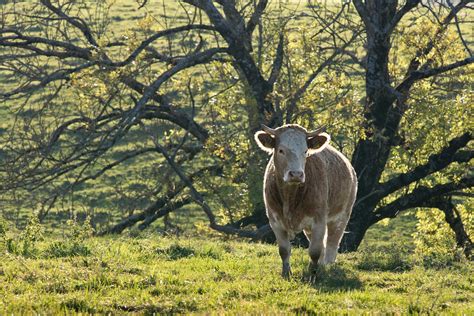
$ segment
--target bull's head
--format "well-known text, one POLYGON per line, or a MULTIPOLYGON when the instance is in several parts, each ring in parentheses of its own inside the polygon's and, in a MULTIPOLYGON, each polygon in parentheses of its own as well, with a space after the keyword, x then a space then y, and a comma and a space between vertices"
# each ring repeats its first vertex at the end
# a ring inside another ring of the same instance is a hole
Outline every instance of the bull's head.
POLYGON ((285 183, 294 184, 305 183, 305 167, 307 157, 324 149, 330 141, 330 136, 324 132, 324 126, 310 132, 298 125, 286 125, 279 128, 275 129, 262 125, 262 131, 258 131, 255 135, 255 140, 261 149, 269 153, 273 153, 275 167, 277 174, 285 183))

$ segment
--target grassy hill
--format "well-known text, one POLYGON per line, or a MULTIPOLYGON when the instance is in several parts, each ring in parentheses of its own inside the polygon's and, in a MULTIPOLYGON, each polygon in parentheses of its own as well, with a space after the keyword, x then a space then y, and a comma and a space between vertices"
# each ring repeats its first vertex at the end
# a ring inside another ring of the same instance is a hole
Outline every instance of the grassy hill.
POLYGON ((364 312, 403 313, 442 313, 474 314, 474 267, 472 263, 454 264, 441 268, 424 267, 404 251, 403 243, 377 247, 366 247, 358 253, 340 255, 336 264, 318 272, 315 280, 311 281, 307 272, 308 256, 304 249, 294 249, 292 257, 293 275, 289 282, 280 278, 280 261, 276 246, 231 240, 190 237, 182 238, 149 235, 91 238, 73 246, 67 238, 49 238, 35 246, 34 254, 26 256, 3 253, 0 268, 0 313, 107 313, 134 312, 146 314, 159 313, 292 313, 314 314, 319 313, 348 313, 359 314, 364 312))

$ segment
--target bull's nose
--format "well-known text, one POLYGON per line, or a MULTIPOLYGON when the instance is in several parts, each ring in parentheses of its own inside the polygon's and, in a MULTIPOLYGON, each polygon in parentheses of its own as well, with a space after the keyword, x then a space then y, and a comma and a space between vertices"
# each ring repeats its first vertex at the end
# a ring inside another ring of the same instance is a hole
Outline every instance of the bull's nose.
POLYGON ((288 174, 288 181, 291 182, 304 182, 304 172, 302 171, 289 171, 288 174))
POLYGON ((303 172, 301 171, 289 171, 289 176, 292 178, 302 178, 303 176, 303 172))

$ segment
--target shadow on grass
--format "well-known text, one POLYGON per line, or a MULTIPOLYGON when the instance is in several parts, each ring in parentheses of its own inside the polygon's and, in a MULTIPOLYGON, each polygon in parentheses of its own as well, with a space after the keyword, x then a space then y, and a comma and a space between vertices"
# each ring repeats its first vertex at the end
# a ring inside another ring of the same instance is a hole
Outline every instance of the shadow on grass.
POLYGON ((380 247, 371 247, 359 252, 356 266, 359 270, 368 271, 379 271, 402 272, 412 270, 413 264, 410 259, 410 253, 401 247, 395 246, 387 247, 389 246, 382 246, 380 247))
POLYGON ((362 288, 362 283, 354 272, 347 270, 340 266, 336 265, 329 266, 321 266, 315 271, 311 271, 306 270, 303 274, 301 282, 308 284, 322 292, 330 292, 349 291, 362 288))
POLYGON ((165 257, 166 259, 171 260, 177 260, 183 258, 191 257, 195 255, 195 251, 193 248, 180 246, 181 245, 172 245, 169 247, 164 249, 158 248, 156 251, 157 254, 165 257))
POLYGON ((142 305, 114 305, 114 310, 112 311, 112 315, 118 311, 130 313, 136 313, 144 315, 155 315, 160 314, 164 315, 179 314, 186 314, 198 311, 197 303, 193 302, 178 301, 176 304, 170 305, 156 305, 152 304, 142 305))
POLYGON ((222 250, 217 248, 201 247, 197 249, 192 247, 182 246, 178 244, 174 244, 166 248, 160 248, 156 249, 157 255, 171 261, 186 258, 194 257, 203 258, 220 259, 222 255, 222 250))

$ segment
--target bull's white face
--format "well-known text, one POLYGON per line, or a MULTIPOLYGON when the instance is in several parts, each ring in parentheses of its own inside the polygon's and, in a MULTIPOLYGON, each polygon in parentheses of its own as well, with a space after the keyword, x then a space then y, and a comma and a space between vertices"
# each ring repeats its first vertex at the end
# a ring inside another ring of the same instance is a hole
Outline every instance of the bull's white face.
POLYGON ((305 170, 306 160, 308 156, 324 149, 331 137, 325 133, 319 133, 312 135, 299 126, 291 125, 281 127, 275 130, 271 130, 270 133, 266 131, 260 131, 255 134, 255 138, 259 146, 265 151, 274 155, 274 163, 277 175, 284 182, 288 184, 299 184, 305 182, 305 170))
POLYGON ((279 136, 279 140, 274 153, 274 159, 276 170, 280 177, 282 177, 284 182, 289 183, 294 183, 296 184, 305 182, 305 167, 308 150, 306 136, 303 132, 293 129, 288 129, 279 136))

